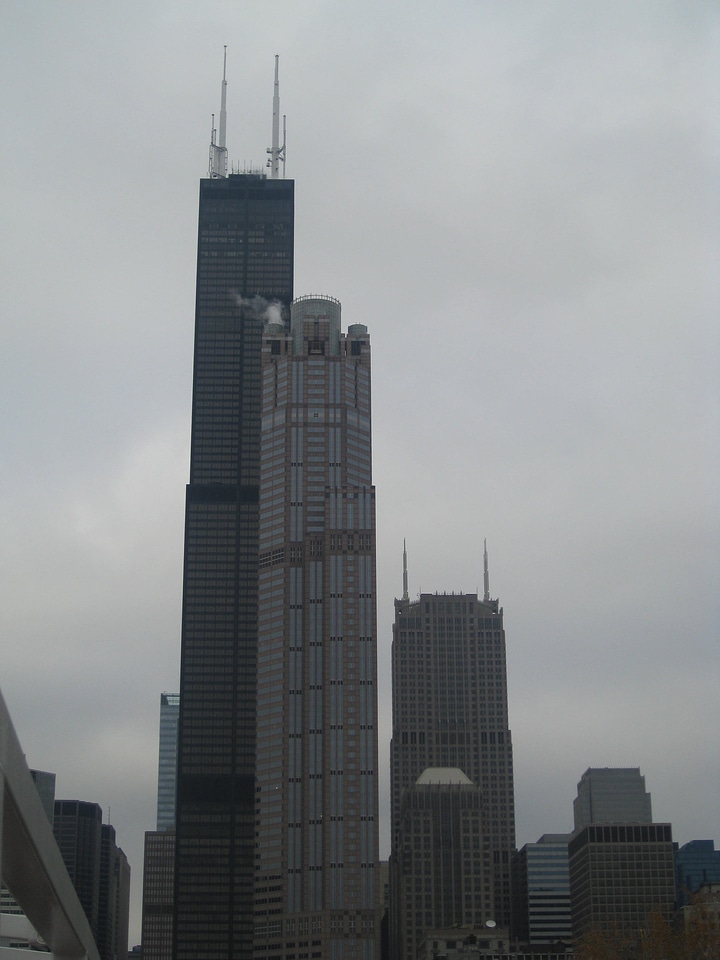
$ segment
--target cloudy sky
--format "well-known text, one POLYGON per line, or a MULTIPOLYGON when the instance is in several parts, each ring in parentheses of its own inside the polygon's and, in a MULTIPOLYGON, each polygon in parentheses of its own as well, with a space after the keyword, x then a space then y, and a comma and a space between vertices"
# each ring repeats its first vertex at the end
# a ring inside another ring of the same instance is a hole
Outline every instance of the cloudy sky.
MULTIPOLYGON (((0 10, 2 348, 0 352, 0 595, 2 687, 30 765, 57 772, 58 796, 97 800, 115 825, 134 872, 132 943, 138 942, 143 831, 154 828, 159 694, 178 687, 184 487, 188 473, 198 179, 206 174, 211 112, 218 112, 223 45, 228 44, 228 147, 234 164, 263 163, 270 138, 273 56, 280 54, 282 111, 288 115, 288 175, 296 179, 296 294, 324 293, 342 300, 344 323, 367 323, 373 343, 374 468, 378 499, 378 601, 382 755, 386 758, 390 728, 389 660, 393 597, 401 591, 402 540, 408 538, 410 591, 475 591, 482 582, 482 540, 489 540, 491 588, 505 609, 511 723, 515 748, 518 845, 570 827, 577 780, 588 766, 641 766, 657 819, 672 821, 675 839, 720 838, 718 647, 720 408, 718 401, 720 7, 710 0, 549 2, 268 0, 262 3, 4 0, 0 10)), ((386 777, 380 802, 388 816, 386 777)))

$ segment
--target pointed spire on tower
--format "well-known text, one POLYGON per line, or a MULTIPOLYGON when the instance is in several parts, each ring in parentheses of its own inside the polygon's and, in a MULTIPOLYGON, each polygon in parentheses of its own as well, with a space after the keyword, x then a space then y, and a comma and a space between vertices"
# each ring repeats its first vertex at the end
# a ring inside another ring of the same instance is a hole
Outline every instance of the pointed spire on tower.
POLYGON ((224 45, 224 51, 223 74, 221 89, 221 105, 219 125, 219 140, 218 145, 222 151, 226 149, 226 121, 227 117, 226 110, 227 85, 226 74, 227 45, 224 45))
POLYGON ((285 175, 285 164, 286 142, 285 116, 283 116, 283 142, 281 147, 279 141, 279 55, 275 55, 275 70, 273 104, 272 135, 272 145, 267 150, 269 157, 267 164, 270 169, 270 179, 277 179, 279 175, 279 163, 282 159, 283 167, 283 179, 285 175))
POLYGON ((489 577, 488 555, 487 548, 487 542, 484 538, 484 552, 483 556, 484 568, 484 601, 487 602, 490 600, 489 577))
POLYGON ((403 595, 402 599, 407 601, 409 599, 408 588, 407 558, 406 542, 404 538, 403 545, 403 595))
POLYGON ((221 88, 221 105, 219 121, 219 135, 215 128, 213 115, 209 156, 209 167, 208 176, 215 179, 227 177, 226 121, 226 95, 227 91, 226 70, 227 44, 224 48, 223 76, 221 88))

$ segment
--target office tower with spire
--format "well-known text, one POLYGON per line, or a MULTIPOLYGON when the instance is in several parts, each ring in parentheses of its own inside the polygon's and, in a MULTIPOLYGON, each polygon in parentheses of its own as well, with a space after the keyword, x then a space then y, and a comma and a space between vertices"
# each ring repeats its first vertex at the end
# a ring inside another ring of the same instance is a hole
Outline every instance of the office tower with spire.
MULTIPOLYGON (((261 410, 261 342, 265 319, 286 317, 293 293, 294 183, 279 177, 279 162, 285 158, 274 124, 269 160, 270 177, 262 169, 228 173, 226 138, 226 76, 223 72, 219 134, 213 122, 208 177, 200 181, 190 473, 186 505, 177 791, 174 929, 176 960, 249 960, 252 956, 255 831, 255 772, 258 540, 261 410)), ((274 110, 277 102, 277 59, 274 110)))
POLYGON ((392 685, 393 719, 391 750, 391 955, 398 960, 413 960, 427 930, 443 924, 430 891, 416 885, 424 880, 421 856, 411 862, 406 853, 414 828, 408 799, 425 780, 438 781, 433 769, 458 768, 480 795, 471 799, 477 809, 467 823, 469 846, 456 848, 461 863, 476 856, 482 859, 482 877, 468 870, 466 882, 459 874, 448 874, 447 883, 467 883, 457 902, 463 909, 452 921, 460 925, 484 923, 509 928, 511 905, 511 862, 515 844, 512 741, 508 721, 505 639, 503 612, 498 600, 490 598, 487 550, 484 550, 484 594, 450 593, 423 593, 411 601, 407 585, 407 552, 403 551, 403 598, 396 601, 392 648, 392 685), (480 916, 476 912, 480 880, 480 916))
POLYGON ((377 882, 378 841, 375 559, 375 496, 371 474, 370 343, 366 325, 356 323, 341 331, 341 304, 332 298, 308 296, 293 301, 289 323, 268 322, 263 336, 260 495, 260 533, 257 796, 258 800, 255 913, 255 958, 324 957, 335 960, 379 960, 379 933, 377 882))

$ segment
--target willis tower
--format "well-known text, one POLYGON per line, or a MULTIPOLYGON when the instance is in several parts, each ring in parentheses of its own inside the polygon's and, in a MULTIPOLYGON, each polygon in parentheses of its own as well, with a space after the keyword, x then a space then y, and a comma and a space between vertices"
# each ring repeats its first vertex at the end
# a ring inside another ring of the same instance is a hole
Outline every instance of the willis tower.
POLYGON ((269 150, 268 169, 228 174, 226 142, 226 82, 224 69, 219 131, 212 130, 208 178, 200 181, 190 475, 186 496, 176 828, 174 955, 177 960, 248 960, 252 957, 255 794, 256 692, 258 621, 258 499, 261 417, 261 351, 263 328, 267 320, 286 318, 293 293, 294 182, 278 176, 285 147, 279 145, 279 101, 276 57, 272 146, 269 150))

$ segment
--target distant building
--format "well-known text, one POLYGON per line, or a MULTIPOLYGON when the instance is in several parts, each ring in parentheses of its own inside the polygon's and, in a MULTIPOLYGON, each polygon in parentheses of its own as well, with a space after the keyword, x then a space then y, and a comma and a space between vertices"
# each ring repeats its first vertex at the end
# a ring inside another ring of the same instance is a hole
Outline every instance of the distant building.
POLYGON ((573 937, 578 938, 593 928, 638 930, 652 912, 658 912, 669 919, 675 904, 675 886, 671 824, 652 824, 651 795, 645 790, 645 780, 638 768, 589 768, 581 777, 574 805, 575 830, 568 844, 573 937))
POLYGON ((175 837, 173 829, 160 832, 154 831, 145 833, 142 917, 142 952, 143 960, 172 960, 173 912, 173 892, 175 837))
POLYGON ((62 856, 97 943, 98 927, 102 825, 102 809, 97 803, 74 800, 56 800, 54 808, 54 833, 62 856))
POLYGON ((537 842, 524 845, 514 858, 513 889, 515 908, 513 916, 513 936, 524 943, 533 944, 550 944, 570 941, 572 937, 568 848, 569 834, 544 834, 537 842))
POLYGON ((102 960, 115 960, 126 955, 128 950, 129 905, 130 887, 130 868, 125 853, 116 845, 116 833, 114 827, 109 824, 102 824, 101 833, 100 886, 99 892, 97 945, 102 960))
POLYGON ((589 824, 612 823, 652 823, 651 796, 645 789, 645 778, 640 773, 639 768, 588 768, 577 785, 578 793, 573 806, 575 831, 589 824))
POLYGON ((720 850, 716 851, 713 840, 692 840, 675 851, 675 860, 677 899, 678 908, 687 905, 690 896, 700 890, 703 885, 714 884, 720 884, 720 850))
POLYGON ((54 833, 62 857, 88 920, 102 960, 112 960, 127 953, 130 881, 130 869, 123 851, 116 845, 114 827, 102 823, 102 810, 97 803, 74 800, 56 800, 54 807, 54 833))
POLYGON ((482 928, 493 912, 490 842, 484 819, 484 808, 480 789, 458 768, 427 768, 414 784, 403 792, 399 823, 396 902, 403 928, 404 955, 410 957, 411 950, 416 953, 426 931, 455 927, 482 928))
POLYGON ((376 960, 380 951, 380 904, 377 874, 378 853, 375 505, 371 466, 371 347, 367 326, 355 322, 342 331, 340 302, 331 297, 303 296, 291 302, 289 325, 278 318, 265 324, 262 339, 262 418, 260 439, 257 703, 257 744, 254 942, 254 960, 294 957, 310 946, 310 955, 347 960, 376 960))
POLYGON ((179 694, 162 693, 160 707, 159 746, 158 781, 157 816, 156 830, 161 831, 175 828, 175 806, 178 730, 180 702, 179 694))
POLYGON ((568 845, 573 935, 576 939, 594 928, 605 930, 639 930, 651 914, 656 912, 669 919, 675 907, 675 890, 672 835, 670 823, 658 824, 591 824, 574 833, 568 845))
POLYGON ((393 722, 391 749, 391 802, 390 927, 392 960, 413 960, 426 931, 433 925, 432 912, 413 908, 413 921, 404 914, 399 899, 408 877, 402 838, 412 834, 408 819, 414 807, 403 805, 405 793, 412 790, 425 768, 458 768, 477 790, 467 802, 483 810, 472 812, 479 830, 476 837, 483 873, 480 904, 469 901, 465 922, 481 927, 489 919, 502 928, 510 927, 511 901, 511 862, 515 841, 512 739, 508 721, 505 636, 502 610, 497 599, 490 599, 485 553, 485 595, 454 593, 424 593, 411 601, 407 588, 407 566, 404 554, 403 599, 396 600, 392 650, 393 722))
POLYGON ((173 960, 173 920, 175 860, 175 800, 178 724, 180 701, 179 694, 162 693, 160 704, 157 820, 156 830, 145 834, 142 913, 142 960, 173 960))
MULTIPOLYGON (((43 809, 51 826, 53 825, 56 774, 53 773, 31 769, 30 774, 40 797, 43 809)), ((22 910, 3 882, 0 886, 0 913, 16 915, 22 915, 22 910)))

